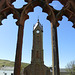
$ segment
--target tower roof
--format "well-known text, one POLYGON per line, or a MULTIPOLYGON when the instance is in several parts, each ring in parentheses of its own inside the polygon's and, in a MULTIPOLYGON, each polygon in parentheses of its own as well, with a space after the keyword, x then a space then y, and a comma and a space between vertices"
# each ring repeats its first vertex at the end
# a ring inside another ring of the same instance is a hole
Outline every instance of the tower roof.
POLYGON ((40 24, 39 19, 38 19, 36 24, 34 25, 33 30, 34 30, 39 26, 42 31, 43 31, 43 26, 40 24))

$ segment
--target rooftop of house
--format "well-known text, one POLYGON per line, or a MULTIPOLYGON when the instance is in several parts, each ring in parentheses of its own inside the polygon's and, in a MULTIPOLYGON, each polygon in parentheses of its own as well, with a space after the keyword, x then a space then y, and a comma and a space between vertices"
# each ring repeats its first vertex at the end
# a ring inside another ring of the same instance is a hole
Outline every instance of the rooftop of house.
POLYGON ((14 67, 10 67, 5 66, 1 67, 0 66, 0 70, 11 71, 15 70, 14 69, 14 67))

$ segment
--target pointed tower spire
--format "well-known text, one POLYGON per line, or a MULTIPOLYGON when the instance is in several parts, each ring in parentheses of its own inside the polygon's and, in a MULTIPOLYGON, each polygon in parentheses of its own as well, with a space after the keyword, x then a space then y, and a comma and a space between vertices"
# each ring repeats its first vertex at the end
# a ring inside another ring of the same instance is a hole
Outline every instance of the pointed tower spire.
POLYGON ((43 26, 40 24, 39 19, 38 19, 36 24, 34 25, 33 30, 35 30, 38 26, 43 32, 43 26))

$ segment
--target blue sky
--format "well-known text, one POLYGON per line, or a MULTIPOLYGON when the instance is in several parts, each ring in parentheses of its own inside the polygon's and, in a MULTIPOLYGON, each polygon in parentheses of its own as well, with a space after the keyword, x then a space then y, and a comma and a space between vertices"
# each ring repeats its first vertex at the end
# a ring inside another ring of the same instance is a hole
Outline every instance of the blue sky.
MULTIPOLYGON (((44 57, 44 61, 45 65, 50 66, 52 65, 52 54, 51 39, 51 27, 50 23, 46 18, 48 15, 47 14, 42 12, 42 8, 38 6, 34 8, 34 12, 32 12, 28 13, 29 17, 29 19, 25 21, 24 35, 23 42, 22 60, 22 62, 30 63, 31 61, 31 54, 33 39, 33 26, 37 21, 39 15, 39 17, 40 22, 43 26, 43 41, 44 57)), ((64 15, 62 21, 59 21, 60 25, 57 29, 58 33, 58 41, 59 55, 60 67, 63 68, 71 61, 75 60, 75 29, 73 28, 72 27, 73 23, 72 25, 72 22, 68 21, 68 17, 67 19, 64 15)), ((0 59, 4 59, 14 61, 15 59, 16 46, 17 42, 18 26, 14 23, 18 20, 12 18, 13 14, 11 14, 6 18, 8 19, 4 19, 2 22, 3 24, 4 25, 0 26, 0 59)), ((25 4, 27 4, 22 0, 15 0, 17 1, 12 4, 16 7, 14 8, 20 8, 25 4)), ((62 5, 57 1, 52 2, 50 5, 52 5, 55 9, 59 10, 64 6, 62 5)))

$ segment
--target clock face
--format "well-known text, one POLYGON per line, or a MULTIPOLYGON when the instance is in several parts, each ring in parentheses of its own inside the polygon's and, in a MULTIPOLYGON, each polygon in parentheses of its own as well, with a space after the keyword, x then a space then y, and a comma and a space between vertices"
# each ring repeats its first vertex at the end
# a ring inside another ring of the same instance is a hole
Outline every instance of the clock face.
POLYGON ((39 29, 38 31, 37 29, 36 33, 40 33, 39 29))

